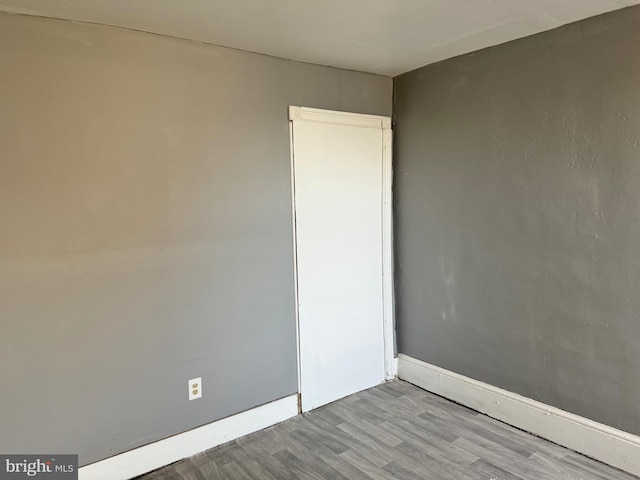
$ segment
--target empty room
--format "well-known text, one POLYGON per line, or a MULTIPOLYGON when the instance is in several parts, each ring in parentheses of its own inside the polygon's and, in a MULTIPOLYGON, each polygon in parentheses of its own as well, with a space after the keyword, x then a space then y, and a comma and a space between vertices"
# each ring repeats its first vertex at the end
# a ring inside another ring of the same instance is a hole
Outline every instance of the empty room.
POLYGON ((224 479, 631 480, 640 476, 640 0, 0 0, 0 479, 74 479, 89 480, 224 479))

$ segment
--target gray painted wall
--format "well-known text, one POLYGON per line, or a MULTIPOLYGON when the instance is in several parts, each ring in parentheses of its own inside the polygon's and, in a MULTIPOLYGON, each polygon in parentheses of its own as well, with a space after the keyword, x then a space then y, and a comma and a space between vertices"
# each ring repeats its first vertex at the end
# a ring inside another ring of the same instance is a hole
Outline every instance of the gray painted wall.
POLYGON ((389 78, 311 65, 119 29, 0 14, 0 296, 0 364, 0 452, 78 452, 83 465, 297 392, 293 306, 288 104, 386 115, 391 113, 392 82, 389 78), (202 375, 204 399, 187 402, 187 379, 202 375))
POLYGON ((395 212, 396 216, 398 339, 400 352, 635 434, 640 432, 640 156, 640 8, 631 8, 416 70, 395 79, 395 212))

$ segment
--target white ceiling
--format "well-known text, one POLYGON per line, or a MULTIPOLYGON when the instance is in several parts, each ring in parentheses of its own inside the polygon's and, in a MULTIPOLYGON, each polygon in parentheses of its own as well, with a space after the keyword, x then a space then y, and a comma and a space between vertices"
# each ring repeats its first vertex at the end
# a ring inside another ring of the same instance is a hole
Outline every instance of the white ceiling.
POLYGON ((640 4, 640 0, 0 0, 0 10, 11 12, 75 20, 111 25, 206 42, 301 61, 393 76, 444 59, 543 31, 584 18, 631 5, 640 4))

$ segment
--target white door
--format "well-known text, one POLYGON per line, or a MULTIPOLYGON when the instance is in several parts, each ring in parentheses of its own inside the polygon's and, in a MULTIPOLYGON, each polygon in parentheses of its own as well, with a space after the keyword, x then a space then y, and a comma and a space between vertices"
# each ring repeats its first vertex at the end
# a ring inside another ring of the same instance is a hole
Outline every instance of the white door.
POLYGON ((383 324, 385 308, 383 265, 385 259, 383 214, 385 195, 384 162, 389 120, 383 117, 349 114, 292 107, 292 140, 297 287, 300 390, 304 412, 383 382, 385 378, 385 333, 383 324))

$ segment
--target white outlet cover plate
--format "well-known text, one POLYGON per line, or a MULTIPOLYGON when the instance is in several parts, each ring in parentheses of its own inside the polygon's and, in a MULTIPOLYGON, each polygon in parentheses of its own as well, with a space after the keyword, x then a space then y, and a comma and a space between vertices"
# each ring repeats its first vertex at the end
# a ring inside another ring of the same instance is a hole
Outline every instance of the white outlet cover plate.
POLYGON ((202 381, 201 377, 197 377, 188 381, 188 386, 189 400, 194 400, 202 397, 202 381), (194 388, 194 385, 197 385, 197 388, 194 388), (194 394, 194 391, 198 392, 194 394))

